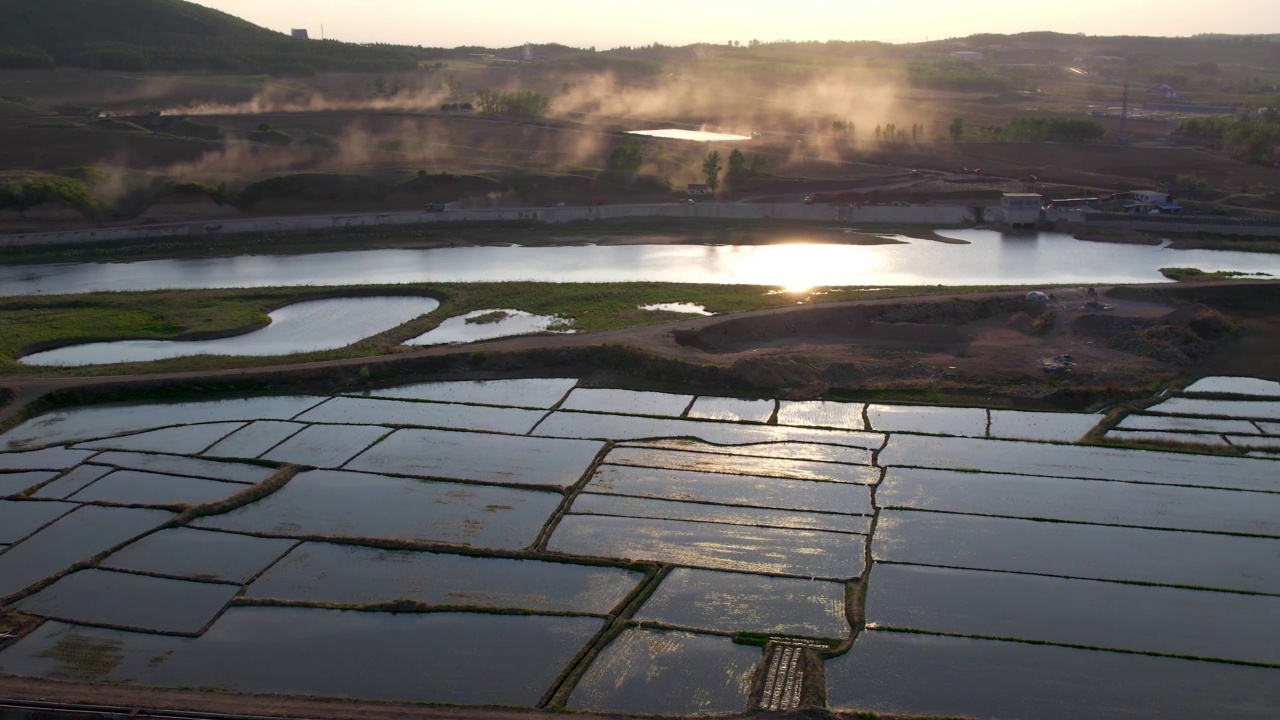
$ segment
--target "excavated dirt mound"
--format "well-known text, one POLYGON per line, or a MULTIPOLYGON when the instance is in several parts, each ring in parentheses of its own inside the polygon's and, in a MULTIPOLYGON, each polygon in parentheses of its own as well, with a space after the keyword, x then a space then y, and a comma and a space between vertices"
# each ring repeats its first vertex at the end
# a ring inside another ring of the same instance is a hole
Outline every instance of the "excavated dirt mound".
POLYGON ((1122 352, 1149 358, 1178 367, 1189 366, 1216 353, 1235 328, 1234 324, 1217 312, 1207 308, 1183 307, 1158 318, 1131 317, 1095 314, 1079 316, 1071 322, 1071 331, 1079 335, 1097 339, 1122 352))
POLYGON ((965 326, 997 316, 1021 315, 1027 317, 1029 326, 1033 315, 1042 313, 1044 309, 1016 298, 995 298, 980 300, 953 300, 945 302, 918 302, 906 304, 813 307, 806 312, 732 318, 689 331, 677 330, 671 335, 677 344, 710 353, 735 353, 765 348, 778 348, 796 345, 870 344, 896 344, 928 349, 960 351, 973 339, 973 334, 964 330, 965 326))
POLYGON ((997 293, 809 306, 684 322, 656 337, 656 330, 638 331, 632 345, 692 366, 711 367, 755 388, 785 389, 788 397, 825 396, 833 391, 890 389, 927 392, 980 393, 987 397, 1045 398, 1082 392, 1104 395, 1149 386, 1183 373, 1239 339, 1228 316, 1170 293, 1139 290, 1100 294, 1083 289, 1054 289, 1041 304, 1026 300, 1026 293, 997 293))

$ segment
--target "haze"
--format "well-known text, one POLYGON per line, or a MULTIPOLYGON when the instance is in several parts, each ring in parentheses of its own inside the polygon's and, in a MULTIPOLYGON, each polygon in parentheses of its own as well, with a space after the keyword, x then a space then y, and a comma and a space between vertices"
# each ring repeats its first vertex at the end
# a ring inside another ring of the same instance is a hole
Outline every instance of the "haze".
POLYGON ((1246 0, 1208 4, 1172 4, 1163 0, 1131 0, 1119 10, 1114 2, 1083 0, 1069 4, 1017 4, 988 0, 959 3, 949 0, 908 0, 892 3, 851 3, 844 0, 805 0, 788 3, 760 0, 711 1, 661 0, 606 2, 598 0, 493 0, 471 3, 435 0, 275 0, 199 0, 203 4, 282 32, 306 27, 312 34, 338 40, 450 47, 465 45, 504 47, 526 43, 554 43, 603 49, 626 45, 713 43, 782 40, 876 40, 892 42, 916 42, 983 33, 1011 33, 1046 30, 1094 35, 1182 36, 1203 33, 1255 34, 1280 32, 1274 0, 1246 0))

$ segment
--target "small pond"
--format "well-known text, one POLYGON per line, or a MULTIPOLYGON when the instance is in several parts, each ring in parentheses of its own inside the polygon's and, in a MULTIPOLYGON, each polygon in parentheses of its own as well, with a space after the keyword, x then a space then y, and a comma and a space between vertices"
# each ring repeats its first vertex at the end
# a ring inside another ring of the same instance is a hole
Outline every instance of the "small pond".
POLYGON ((241 335, 204 341, 132 340, 74 345, 24 356, 19 361, 28 365, 65 366, 151 361, 198 355, 247 356, 269 356, 337 349, 389 330, 435 309, 440 305, 436 299, 416 297, 371 297, 367 298, 341 298, 300 302, 271 312, 269 326, 241 335))
POLYGON ((569 333, 574 331, 565 327, 566 320, 557 316, 543 316, 512 309, 485 309, 446 319, 435 329, 405 342, 406 345, 421 346, 472 342, 483 340, 542 332, 569 333))
POLYGON ((742 135, 675 128, 667 128, 665 129, 629 131, 626 134, 671 139, 687 140, 701 142, 747 141, 752 137, 742 135))

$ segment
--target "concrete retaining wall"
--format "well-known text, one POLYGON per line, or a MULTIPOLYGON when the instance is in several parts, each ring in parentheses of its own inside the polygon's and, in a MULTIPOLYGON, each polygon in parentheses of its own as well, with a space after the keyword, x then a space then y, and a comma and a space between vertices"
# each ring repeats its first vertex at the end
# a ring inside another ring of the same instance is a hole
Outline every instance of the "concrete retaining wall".
POLYGON ((1087 225, 1096 227, 1132 229, 1138 231, 1167 234, 1186 233, 1202 233, 1222 235, 1238 235, 1276 237, 1280 236, 1280 223, 1263 220, 1234 220, 1227 218, 1171 217, 1139 215, 1122 215, 1085 213, 1084 220, 1087 225))
POLYGON ((621 205, 612 206, 505 209, 464 209, 441 212, 399 212, 395 213, 236 219, 39 233, 0 235, 0 247, 34 246, 252 233, 311 231, 353 227, 398 226, 458 222, 536 221, 554 223, 645 217, 744 220, 776 219, 829 222, 958 225, 972 222, 972 212, 966 207, 927 206, 864 206, 785 203, 770 204, 722 203, 691 204, 621 205))

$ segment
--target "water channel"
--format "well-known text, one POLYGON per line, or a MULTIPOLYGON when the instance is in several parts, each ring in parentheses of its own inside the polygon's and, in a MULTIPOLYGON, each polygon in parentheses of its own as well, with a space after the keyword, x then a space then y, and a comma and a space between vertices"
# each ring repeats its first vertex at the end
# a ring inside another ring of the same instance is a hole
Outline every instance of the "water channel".
POLYGON ((992 230, 941 230, 940 234, 966 243, 954 244, 907 238, 905 242, 870 246, 811 242, 801 234, 788 244, 737 246, 705 245, 646 245, 541 247, 495 246, 414 250, 392 249, 296 255, 271 255, 153 260, 125 263, 75 263, 0 267, 0 296, 139 290, 468 281, 615 282, 626 281, 769 285, 796 289, 832 285, 966 285, 1161 282, 1159 268, 1172 266, 1280 274, 1280 255, 1228 251, 1174 250, 1167 247, 1086 242, 1061 233, 1002 234, 992 230))

